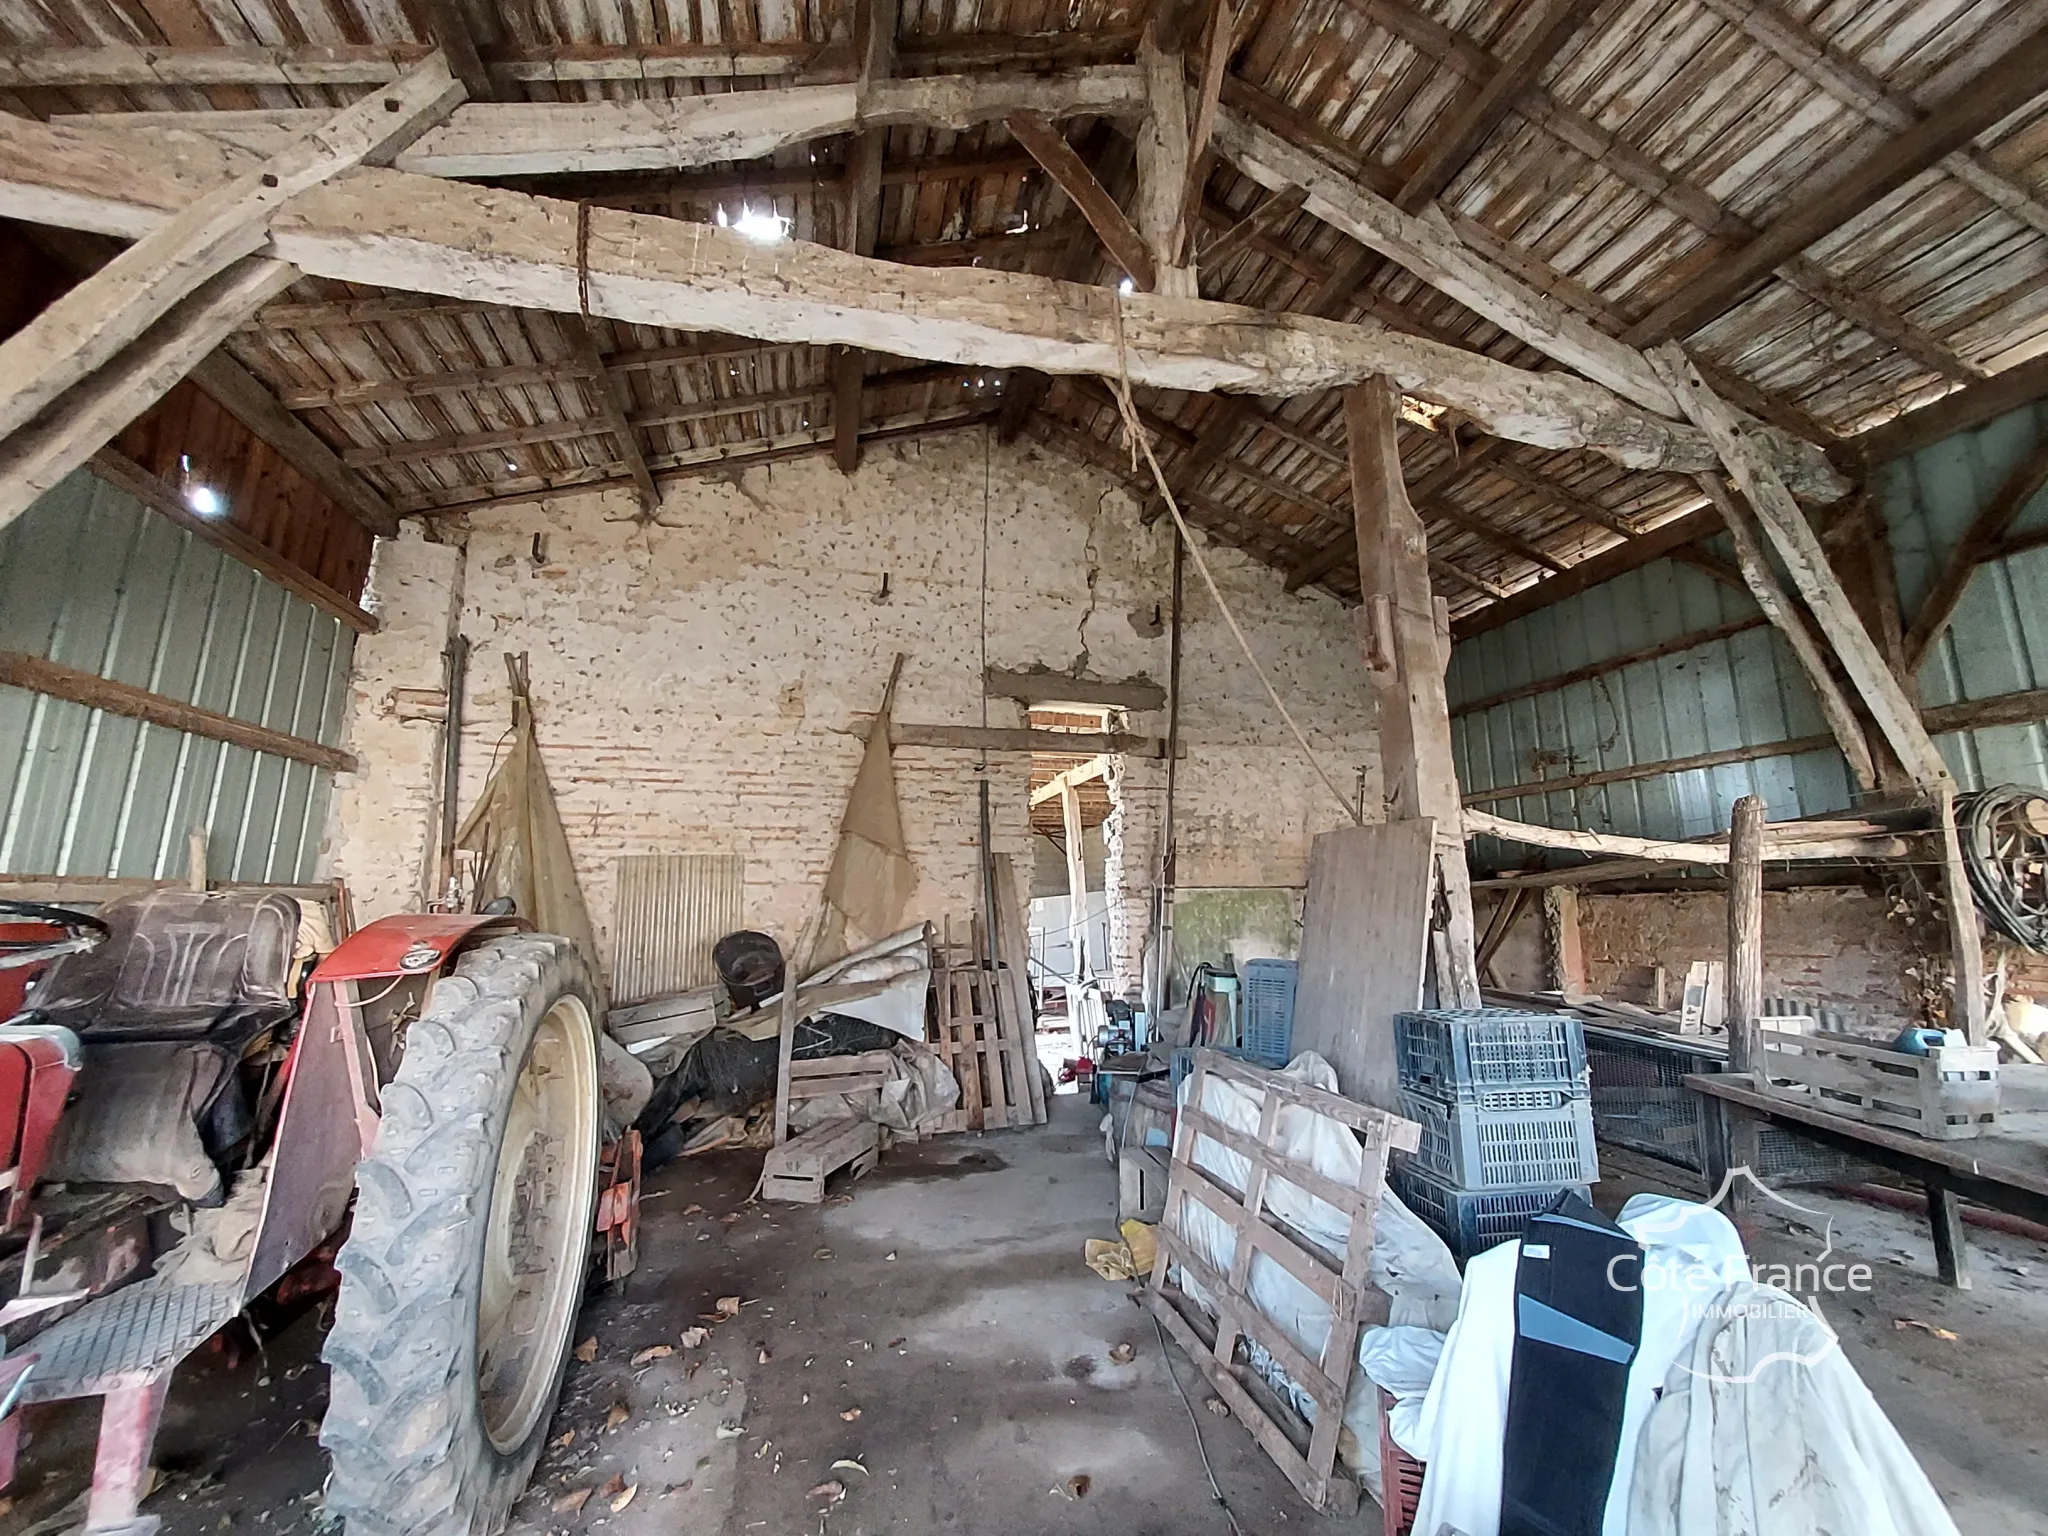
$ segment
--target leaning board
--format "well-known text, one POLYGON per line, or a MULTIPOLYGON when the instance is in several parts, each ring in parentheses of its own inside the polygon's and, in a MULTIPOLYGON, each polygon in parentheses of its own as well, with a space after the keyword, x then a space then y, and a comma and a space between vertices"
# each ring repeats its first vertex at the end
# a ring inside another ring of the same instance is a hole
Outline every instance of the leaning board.
POLYGON ((1315 1051, 1333 1065, 1345 1095, 1390 1111, 1397 1109, 1398 1077, 1392 1031, 1393 1015, 1422 1006, 1434 848, 1434 821, 1414 820, 1339 829, 1314 838, 1298 969, 1291 1051, 1315 1051))

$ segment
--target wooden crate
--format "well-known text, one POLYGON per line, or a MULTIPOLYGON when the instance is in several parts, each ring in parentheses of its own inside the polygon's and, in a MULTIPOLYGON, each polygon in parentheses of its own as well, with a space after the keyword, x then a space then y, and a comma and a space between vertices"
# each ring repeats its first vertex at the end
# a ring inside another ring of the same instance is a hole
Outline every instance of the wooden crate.
POLYGON ((822 1204, 827 1177, 850 1164, 855 1179, 874 1169, 879 1157, 881 1128, 871 1121, 859 1120, 820 1126, 768 1151, 761 1179, 761 1194, 765 1198, 812 1204, 822 1204))
POLYGON ((1972 1138, 1996 1125, 1999 1099, 1996 1046, 1946 1046, 1919 1057, 1831 1034, 1788 1032, 1765 1027, 1762 1031, 1766 1085, 1771 1094, 1801 1099, 1844 1118, 1899 1129, 1934 1139, 1972 1138))
POLYGON ((1162 1325, 1201 1367, 1213 1387, 1312 1506, 1321 1512, 1346 1516, 1357 1509, 1357 1483, 1334 1468, 1342 1417, 1354 1370, 1378 1206, 1390 1150, 1414 1151, 1421 1129, 1407 1120, 1206 1050, 1196 1053, 1185 1102, 1178 1116, 1150 1296, 1162 1325), (1250 1301, 1247 1284, 1255 1251, 1278 1263, 1330 1305, 1332 1324, 1320 1358, 1312 1358, 1250 1301), (1298 1106, 1360 1132, 1362 1157, 1356 1184, 1346 1187, 1275 1145, 1281 1108, 1298 1106), (1341 1265, 1265 1210, 1268 1183, 1275 1178, 1321 1199, 1349 1217, 1349 1236, 1341 1265), (1256 1373, 1235 1358, 1240 1337, 1262 1345, 1317 1406, 1316 1423, 1308 1428, 1272 1396, 1256 1373), (1230 1226, 1236 1238, 1230 1273, 1217 1273, 1179 1234, 1188 1201, 1198 1202, 1230 1226), (1214 1118, 1203 1106, 1210 1077, 1236 1082, 1261 1094, 1258 1131, 1249 1135, 1214 1118), (1245 1190, 1233 1190, 1193 1163, 1196 1137, 1217 1142, 1252 1165, 1245 1190), (1218 1308, 1214 1322, 1169 1278, 1170 1265, 1193 1277, 1218 1308))

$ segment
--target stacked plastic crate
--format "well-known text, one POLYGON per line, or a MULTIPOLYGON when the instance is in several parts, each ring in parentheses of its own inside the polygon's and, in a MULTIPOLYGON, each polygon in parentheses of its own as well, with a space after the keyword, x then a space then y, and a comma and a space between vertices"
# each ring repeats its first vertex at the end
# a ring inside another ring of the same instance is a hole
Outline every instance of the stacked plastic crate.
POLYGON ((1599 1177, 1583 1031, 1579 1020, 1561 1015, 1494 1009, 1430 1011, 1397 1015, 1394 1026, 1402 1113, 1422 1126, 1420 1147, 1392 1167, 1391 1185, 1405 1203, 1442 1235, 1459 1261, 1513 1237, 1564 1188, 1586 1195, 1599 1177))

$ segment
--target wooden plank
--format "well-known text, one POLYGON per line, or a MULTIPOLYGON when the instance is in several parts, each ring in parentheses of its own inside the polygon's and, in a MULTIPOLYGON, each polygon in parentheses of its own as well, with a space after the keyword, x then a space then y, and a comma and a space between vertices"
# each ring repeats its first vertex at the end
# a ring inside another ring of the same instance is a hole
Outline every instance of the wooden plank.
POLYGON ((350 753, 48 660, 14 651, 0 651, 0 685, 15 687, 177 731, 338 772, 358 772, 357 759, 350 753))
POLYGON ((1766 810, 1763 801, 1753 794, 1739 798, 1733 809, 1728 848, 1728 865, 1726 1018, 1731 1072, 1753 1072, 1763 1064, 1759 1021, 1764 1005, 1763 866, 1766 810))
POLYGON ((1239 17, 1229 0, 1214 0, 1209 7, 1208 29, 1202 56, 1201 74, 1195 88, 1195 109, 1189 132, 1186 172, 1178 217, 1177 261, 1190 250, 1201 211, 1203 189, 1207 179, 1209 144, 1239 17))
POLYGON ((459 0, 420 0, 432 35, 439 46, 448 68, 461 83, 468 98, 480 102, 496 99, 499 93, 481 58, 476 37, 459 0))
POLYGON ((1011 855, 994 854, 997 913, 995 925, 996 946, 1003 968, 997 979, 1000 993, 998 1017, 1012 1048, 1014 1123, 1044 1124, 1048 1118, 1044 1078, 1037 1052, 1036 1023, 1029 980, 1029 937, 1025 917, 1018 899, 1018 883, 1011 855))
POLYGON ((1149 287, 1166 294, 1191 298, 1197 291, 1195 271, 1180 264, 1182 199, 1191 171, 1191 137, 1183 57, 1186 41, 1186 26, 1166 24, 1175 10, 1194 10, 1170 0, 1156 11, 1139 41, 1138 60, 1148 111, 1136 129, 1137 187, 1135 197, 1135 222, 1155 267, 1155 281, 1149 287))
POLYGON ((1059 129, 1037 112, 1018 112, 1006 118, 1005 125, 1079 211, 1111 257, 1141 290, 1152 291, 1157 285, 1157 271, 1152 256, 1140 234, 1059 129))
MULTIPOLYGON (((1165 756, 1165 742, 1160 738, 1117 732, 1072 732, 1038 728, 931 725, 892 721, 890 729, 892 743, 899 746, 965 750, 1064 754, 1069 755, 1110 753, 1157 758, 1165 756)), ((865 742, 872 720, 856 719, 850 727, 850 734, 865 742)))
POLYGON ((1300 949, 1292 1050, 1317 1052, 1333 1065, 1345 1095, 1390 1111, 1399 1103, 1391 1017, 1421 1007, 1435 837, 1430 822, 1406 821, 1319 833, 1313 841, 1300 949))
POLYGON ((1378 378, 1348 389, 1344 402, 1362 593, 1376 633, 1364 661, 1378 701, 1382 787, 1389 818, 1421 821, 1434 829, 1439 840, 1437 880, 1443 899, 1446 973, 1436 977, 1444 1006, 1474 1008, 1480 1004, 1469 882, 1444 680, 1446 658, 1439 647, 1424 529, 1408 498, 1400 466, 1397 399, 1391 382, 1378 378))
POLYGON ((1867 478, 1869 470, 1961 432, 1971 430, 2048 395, 2048 354, 2006 369, 1977 384, 1951 392, 1848 439, 1829 451, 1843 465, 1861 470, 1867 478))
POLYGON ((2048 26, 2042 26, 2004 51, 1996 61, 1915 124, 1844 172, 1829 164, 1815 171, 1804 182, 1779 192, 1776 202, 1789 211, 1746 245, 1720 259, 1624 334, 1630 342, 1643 345, 1689 334, 1728 309, 1777 266, 1851 221, 2039 95, 2048 73, 2048 26))
POLYGON ((267 387, 226 353, 216 351, 193 365, 192 381, 265 443, 269 444, 375 535, 389 537, 398 533, 398 514, 380 493, 343 461, 332 448, 283 407, 267 387))
POLYGON ((446 113, 462 94, 443 63, 437 57, 419 64, 394 86, 327 118, 315 132, 205 194, 147 233, 0 343, 0 439, 18 431, 78 382, 105 365, 189 294, 263 245, 268 222, 293 196, 359 163, 391 156, 446 113))
POLYGON ((299 276, 289 264, 248 257, 199 287, 105 367, 70 391, 46 416, 0 443, 0 528, 14 520, 172 389, 196 363, 299 276))
POLYGON ((1550 0, 1522 41, 1441 134, 1433 134, 1421 161, 1393 199, 1403 210, 1417 211, 1446 189, 1489 136, 1505 120, 1524 91, 1536 84, 1542 73, 1596 5, 1598 0, 1550 0))
POLYGON ((375 633, 379 622, 352 598, 277 555, 274 551, 228 519, 199 517, 170 485, 114 448, 104 448, 91 457, 92 472, 129 492, 151 509, 202 540, 220 548, 280 586, 334 616, 359 633, 375 633))
POLYGON ((1928 651, 1948 626, 1977 567, 1993 557, 2012 524, 2048 483, 2048 436, 2017 464, 1954 546, 1921 605, 1903 642, 1903 660, 1908 676, 1917 675, 1928 651))
MULTIPOLYGON (((1394 332, 1161 295, 1130 295, 993 269, 925 269, 878 263, 793 240, 766 247, 728 229, 594 207, 589 212, 589 290, 592 312, 635 323, 867 347, 901 356, 1055 372, 1116 373, 1121 356, 1134 383, 1203 391, 1217 388, 1295 394, 1389 373, 1498 436, 1596 449, 1636 468, 1704 469, 1717 462, 1704 433, 1635 408, 1588 381, 1515 368, 1462 348, 1394 332)), ((571 313, 580 309, 574 207, 517 193, 366 167, 302 195, 272 227, 275 251, 313 275, 571 313)), ((132 236, 221 178, 218 151, 210 168, 168 135, 121 137, 8 117, 0 121, 0 214, 132 236)), ((1838 494, 1843 483, 1813 449, 1786 447, 1795 484, 1818 495, 1838 494)))
POLYGON ((1054 705, 1067 704, 1145 712, 1164 710, 1166 703, 1166 690, 1141 676, 1121 681, 1078 678, 1055 672, 1023 672, 991 667, 984 673, 985 689, 990 696, 1017 700, 1028 705, 1054 705))

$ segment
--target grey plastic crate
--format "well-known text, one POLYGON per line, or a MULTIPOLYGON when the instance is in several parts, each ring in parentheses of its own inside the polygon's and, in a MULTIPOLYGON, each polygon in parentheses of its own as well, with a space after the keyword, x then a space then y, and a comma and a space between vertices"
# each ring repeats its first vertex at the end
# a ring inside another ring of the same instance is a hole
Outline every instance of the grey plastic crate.
POLYGON ((1435 1010, 1397 1014, 1393 1023, 1400 1088, 1441 1100, 1472 1103, 1491 1110, 1531 1107, 1516 1098, 1533 1089, 1563 1087, 1583 1092, 1587 1081, 1586 1045, 1580 1020, 1560 1014, 1501 1009, 1435 1010))
POLYGON ((1534 1109, 1490 1110, 1404 1092, 1399 1095, 1402 1114, 1421 1125, 1421 1143, 1411 1159, 1414 1165, 1466 1190, 1497 1189, 1542 1185, 1589 1184, 1599 1179, 1594 1129, 1588 1100, 1568 1090, 1553 1089, 1553 1104, 1534 1109))
POLYGON ((1509 1189, 1472 1191, 1458 1188, 1409 1162, 1390 1168, 1389 1184, 1405 1205, 1441 1236, 1461 1265, 1475 1254, 1522 1235, 1529 1221, 1549 1207, 1560 1192, 1568 1189, 1590 1200, 1590 1187, 1584 1184, 1549 1184, 1509 1189))
POLYGON ((1241 969, 1242 1047, 1249 1060, 1275 1069, 1284 1068, 1291 1059, 1291 1037, 1298 970, 1297 961, 1282 959, 1259 959, 1246 962, 1241 969))

